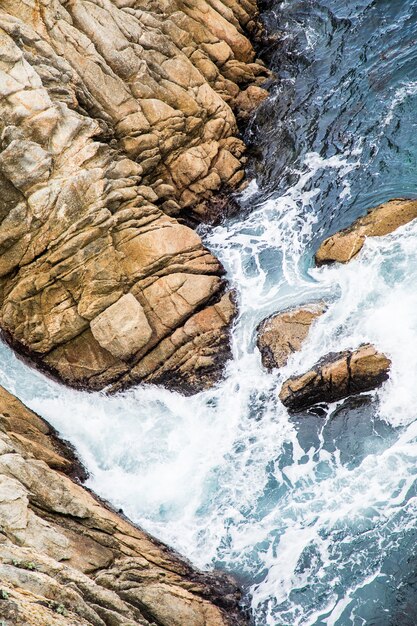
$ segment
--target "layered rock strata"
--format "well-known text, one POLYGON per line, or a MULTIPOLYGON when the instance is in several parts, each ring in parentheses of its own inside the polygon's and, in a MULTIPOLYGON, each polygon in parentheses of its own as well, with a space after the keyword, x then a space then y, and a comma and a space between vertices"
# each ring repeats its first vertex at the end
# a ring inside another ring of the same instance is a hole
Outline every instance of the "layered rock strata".
POLYGON ((385 203, 369 211, 365 216, 360 218, 347 228, 338 232, 325 240, 320 246, 315 256, 316 265, 330 264, 335 262, 346 263, 356 256, 362 248, 367 237, 384 236, 394 231, 401 226, 417 218, 417 200, 396 199, 385 203))
POLYGON ((69 477, 80 474, 80 468, 70 449, 58 440, 49 426, 0 386, 0 622, 6 626, 237 626, 247 623, 238 611, 239 593, 233 583, 225 576, 198 573, 173 552, 116 514, 108 507, 69 477))
POLYGON ((325 312, 327 306, 322 302, 318 302, 287 310, 273 315, 262 322, 258 328, 258 334, 257 345, 261 353, 262 361, 263 366, 268 369, 280 368, 285 366, 288 360, 293 353, 300 350, 309 333, 312 323, 325 312))
POLYGON ((64 381, 74 386, 99 389, 113 383, 119 388, 138 381, 163 382, 192 392, 213 383, 219 376, 219 369, 228 354, 228 329, 235 310, 230 294, 226 294, 221 265, 202 245, 199 235, 176 218, 189 215, 204 217, 211 194, 242 183, 244 143, 238 138, 235 111, 240 104, 244 116, 267 94, 260 86, 268 74, 244 32, 255 33, 257 28, 255 0, 111 0, 0 0, 0 325, 11 344, 64 381))
POLYGON ((292 412, 296 412, 309 408, 318 403, 328 403, 341 400, 351 395, 369 391, 377 387, 388 379, 391 362, 385 355, 380 353, 370 344, 366 344, 356 350, 327 355, 307 372, 301 375, 290 378, 283 384, 279 396, 284 405, 292 412))

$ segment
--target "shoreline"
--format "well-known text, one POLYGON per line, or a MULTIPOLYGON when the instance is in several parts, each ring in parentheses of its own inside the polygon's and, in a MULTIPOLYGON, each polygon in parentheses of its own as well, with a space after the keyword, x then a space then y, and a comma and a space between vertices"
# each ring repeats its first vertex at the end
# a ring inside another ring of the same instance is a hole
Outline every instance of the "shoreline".
MULTIPOLYGON (((11 543, 4 551, 0 550, 0 566, 3 570, 2 577, 2 601, 0 605, 0 616, 14 621, 15 626, 32 624, 32 619, 43 619, 45 624, 68 624, 76 616, 77 624, 99 624, 91 614, 90 597, 95 597, 99 608, 93 607, 97 614, 107 624, 106 612, 110 610, 118 624, 125 624, 125 615, 130 623, 148 623, 148 619, 161 626, 171 625, 172 611, 177 615, 175 623, 190 626, 199 624, 203 614, 205 626, 242 626, 249 623, 248 609, 242 605, 242 591, 236 581, 224 571, 202 572, 197 570, 174 550, 170 548, 130 521, 121 510, 117 510, 108 502, 83 485, 88 476, 88 472, 81 462, 74 447, 60 438, 59 433, 42 418, 28 409, 8 392, 0 388, 0 396, 8 410, 2 414, 7 416, 5 426, 0 424, 7 446, 6 455, 13 451, 9 467, 0 467, 0 481, 18 480, 19 486, 15 486, 31 524, 36 526, 36 533, 29 529, 28 522, 18 536, 13 529, 2 522, 11 543), (140 561, 140 568, 144 568, 143 559, 147 560, 146 568, 153 568, 159 563, 153 575, 155 583, 143 579, 143 594, 137 601, 130 595, 125 606, 127 592, 120 593, 117 581, 123 574, 126 547, 129 543, 129 562, 125 566, 134 572, 140 561), (70 582, 76 585, 81 598, 70 597, 64 588, 70 582), (114 597, 105 597, 101 589, 101 578, 106 589, 110 589, 114 597), (41 572, 45 580, 41 585, 44 598, 39 599, 39 578, 41 572), (51 499, 47 492, 59 483, 58 492, 51 499), (35 483, 27 483, 26 474, 38 475, 35 483), (10 422, 12 429, 22 430, 24 436, 8 430, 10 422), (153 583, 161 587, 154 598, 153 583), (25 588, 25 597, 20 594, 20 586, 25 588), (142 542, 148 546, 144 553, 141 547, 142 542), (170 585, 164 590, 166 576, 170 585), (89 510, 85 518, 81 511, 89 510), (128 539, 119 537, 121 531, 128 539), (103 542, 102 537, 108 534, 108 538, 103 542), (93 559, 94 565, 89 564, 89 559, 93 559), (120 618, 115 615, 120 610, 120 618), (65 481, 67 476, 71 483, 65 481), (40 544, 41 552, 37 551, 40 544)), ((36 298, 27 312, 17 303, 7 304, 7 293, 22 293, 25 299, 33 297, 34 287, 50 261, 51 253, 57 257, 55 273, 59 281, 63 279, 58 269, 63 257, 66 275, 72 271, 71 264, 80 252, 79 244, 75 248, 64 232, 54 234, 55 240, 33 244, 33 254, 27 252, 23 262, 16 245, 12 244, 9 267, 2 270, 2 280, 3 292, 6 296, 7 316, 3 310, 1 329, 2 337, 20 359, 63 384, 68 384, 76 389, 87 391, 98 390, 115 384, 126 387, 150 378, 150 382, 158 382, 150 369, 148 375, 130 376, 133 367, 132 354, 123 353, 124 346, 115 346, 125 361, 117 362, 103 333, 103 347, 93 343, 91 331, 82 331, 81 338, 87 333, 85 344, 79 342, 76 335, 72 352, 66 347, 62 351, 62 337, 55 346, 48 333, 50 333, 44 312, 36 313, 36 298), (91 385, 92 376, 85 380, 82 376, 71 379, 71 374, 78 365, 80 354, 86 363, 81 364, 81 371, 93 370, 96 363, 100 364, 93 373, 98 382, 91 385), (42 315, 43 332, 30 330, 30 324, 36 325, 36 317, 42 315), (18 310, 20 325, 23 314, 23 335, 12 320, 18 310), (66 246, 70 254, 65 257, 55 242, 63 241, 62 250, 66 246), (33 345, 44 345, 43 352, 36 355, 33 345), (114 373, 106 377, 107 370, 114 373), (30 284, 29 289, 25 284, 28 280, 30 284), (111 358, 104 353, 108 350, 111 358)), ((228 40, 232 51, 236 45, 237 54, 248 58, 236 64, 237 77, 243 71, 246 63, 252 74, 238 87, 239 79, 236 83, 236 88, 229 87, 235 94, 235 104, 231 105, 236 115, 234 123, 240 125, 240 130, 224 138, 224 145, 210 167, 216 168, 215 163, 221 159, 221 165, 231 182, 222 182, 218 189, 208 189, 209 195, 196 213, 194 204, 184 209, 175 217, 177 210, 167 197, 172 192, 163 188, 159 197, 156 188, 169 187, 169 182, 156 180, 156 187, 147 174, 143 179, 146 187, 136 185, 136 191, 142 194, 142 208, 139 220, 159 220, 165 228, 176 228, 176 224, 183 228, 182 223, 196 227, 200 222, 213 223, 226 218, 239 208, 233 196, 244 180, 243 169, 246 161, 244 145, 242 141, 243 127, 256 108, 267 96, 266 91, 258 85, 260 80, 269 80, 271 75, 262 62, 255 58, 255 51, 251 47, 264 36, 263 27, 259 13, 255 12, 249 21, 242 25, 242 33, 251 49, 245 50, 246 43, 239 33, 236 42, 228 40), (263 79, 255 77, 257 70, 263 79)), ((91 104, 75 102, 65 109, 56 105, 55 87, 48 84, 44 94, 46 122, 41 119, 34 128, 22 121, 22 127, 28 131, 24 141, 29 141, 35 151, 44 151, 35 158, 44 158, 49 168, 49 174, 41 168, 30 182, 27 173, 16 156, 14 130, 3 144, 3 152, 12 149, 13 168, 8 168, 8 163, 3 157, 3 165, 22 202, 27 202, 30 208, 40 191, 54 189, 52 177, 62 156, 58 150, 70 152, 73 141, 81 142, 81 150, 89 150, 96 161, 95 168, 101 168, 110 181, 121 176, 139 182, 142 175, 134 164, 141 166, 141 161, 132 157, 133 153, 123 132, 116 141, 125 143, 120 157, 120 145, 116 151, 108 152, 108 147, 115 143, 115 136, 110 130, 109 120, 105 121, 98 114, 92 122, 90 129, 85 127, 85 120, 75 120, 82 108, 87 117, 92 110, 91 104), (79 124, 76 133, 65 146, 57 132, 57 126, 47 121, 51 111, 58 117, 60 126, 67 124, 72 116, 72 124, 79 124), (52 139, 57 144, 61 143, 63 147, 56 149, 52 157, 48 156, 45 141, 52 139), (117 175, 109 174, 108 158, 115 158, 120 171, 117 175), (19 172, 20 180, 16 178, 15 171, 19 172)), ((197 354, 197 360, 202 359, 194 373, 194 366, 179 379, 176 389, 186 393, 189 387, 191 394, 199 390, 196 382, 204 371, 203 383, 207 388, 219 379, 224 364, 229 357, 229 346, 230 325, 235 313, 235 307, 232 294, 228 294, 226 281, 222 278, 223 270, 220 264, 204 249, 198 236, 180 231, 179 236, 189 240, 178 250, 174 249, 173 258, 177 255, 185 268, 189 265, 190 276, 195 275, 196 268, 209 286, 203 285, 201 297, 175 324, 185 323, 184 329, 192 320, 197 326, 197 335, 192 336, 192 341, 203 337, 202 352, 197 354), (215 347, 216 357, 207 352, 207 347, 213 340, 214 335, 218 336, 220 343, 215 347), (193 264, 198 255, 202 257, 204 265, 194 268, 193 264), (200 315, 201 322, 196 322, 200 315)), ((57 67, 66 54, 59 37, 54 43, 48 20, 50 16, 46 12, 26 19, 25 34, 28 45, 37 51, 37 41, 32 33, 41 34, 50 47, 49 58, 57 67)), ((72 299, 85 282, 90 280, 94 283, 97 272, 99 276, 107 268, 102 261, 102 250, 95 258, 90 277, 79 275, 70 290, 72 299)), ((119 205, 111 210, 112 215, 130 210, 130 216, 133 220, 139 218, 130 204, 129 193, 119 192, 116 187, 110 194, 119 205)), ((115 219, 105 215, 99 219, 92 213, 93 222, 98 223, 99 237, 103 237, 103 227, 114 229, 115 219)), ((124 295, 133 293, 147 316, 152 307, 151 301, 148 309, 142 295, 143 291, 135 291, 130 284, 128 289, 122 287, 124 295)), ((159 373, 159 382, 169 388, 170 378, 179 376, 176 366, 170 371, 159 373)), ((149 290, 153 282, 162 281, 165 273, 158 270, 142 282, 149 290)), ((16 24, 20 15, 10 16, 4 14, 7 35, 13 40, 16 32, 8 30, 8 22, 16 24)), ((19 235, 36 239, 35 223, 30 219, 25 232, 19 235)), ((150 320, 153 336, 156 332, 155 349, 159 349, 166 339, 163 334, 158 338, 158 329, 150 320)), ((103 305, 89 302, 83 305, 87 313, 88 306, 97 313, 103 305)), ((39 301, 49 299, 49 292, 40 286, 39 301)), ((64 65, 64 70, 71 76, 71 71, 77 73, 77 66, 64 65)), ((81 264, 90 263, 90 256, 80 256, 81 264)), ((45 285, 48 290, 54 279, 51 273, 45 285)), ((68 330, 63 317, 59 322, 66 334, 68 330)), ((75 85, 80 77, 70 78, 68 94, 71 90, 71 80, 75 85)), ((77 235, 77 222, 68 226, 77 235)), ((168 112, 166 108, 152 104, 160 111, 168 112)), ((51 225, 49 216, 45 224, 48 231, 51 225)), ((117 276, 112 289, 119 288, 117 276)), ((110 294, 110 310, 118 302, 111 304, 113 298, 110 294)), ((75 99, 81 95, 74 90, 73 95, 75 99)), ((147 352, 140 349, 138 353, 146 356, 147 352)), ((117 252, 128 257, 126 250, 117 252)), ((73 322, 67 315, 67 326, 73 322)), ((82 298, 77 305, 79 315, 82 298)), ((91 321, 91 313, 88 309, 87 318, 91 321)), ((224 84, 233 83, 229 77, 224 84)), ((87 234, 87 248, 91 243, 87 234)), ((162 363, 166 362, 166 356, 162 355, 162 363)), ((51 303, 57 309, 56 304, 52 298, 51 303)), ((106 293, 105 298, 108 305, 109 299, 106 293)), ((130 338, 131 327, 126 338, 130 338)), ((196 288, 192 282, 191 291, 196 288)), ((12 202, 17 201, 12 194, 12 202)), ((55 315, 53 307, 50 315, 55 315)), ((182 203, 187 207, 188 200, 182 203)), ((239 19, 234 16, 237 25, 239 19)), ((98 102, 101 98, 94 96, 98 102)), ((0 454, 0 465, 3 458, 0 454)), ((228 72, 232 72, 233 64, 228 72)), ((203 188, 202 197, 206 193, 203 188)))
POLYGON ((196 7, 152 5, 146 13, 129 6, 84 9, 77 1, 56 14, 46 9, 40 14, 19 13, 19 2, 1 15, 6 39, 14 56, 5 72, 18 73, 24 92, 37 103, 19 118, 19 91, 8 98, 2 108, 4 130, 1 159, 8 210, 17 203, 25 217, 14 230, 4 223, 0 228, 6 250, 0 268, 0 325, 3 337, 26 361, 71 387, 87 390, 125 388, 139 382, 168 385, 170 379, 194 391, 210 387, 222 377, 222 366, 229 353, 229 330, 235 311, 220 262, 207 251, 196 231, 187 226, 206 221, 215 222, 238 210, 232 193, 243 186, 246 148, 237 122, 244 123, 269 93, 261 86, 272 76, 253 48, 265 35, 255 3, 225 2, 215 6, 201 0, 196 7), (105 38, 105 17, 115 44, 111 48, 105 38), (42 66, 38 67, 39 48, 43 46, 42 66), (122 29, 120 20, 126 20, 126 29, 122 29))
POLYGON ((207 626, 242 626, 248 622, 239 608, 241 598, 240 591, 232 578, 223 572, 200 572, 175 551, 133 523, 119 510, 80 483, 87 473, 71 447, 57 436, 55 429, 0 386, 0 435, 2 450, 0 456, 0 490, 2 499, 1 524, 8 541, 0 545, 0 569, 2 573, 2 595, 0 603, 0 617, 13 620, 14 626, 38 624, 41 618, 45 625, 70 625, 75 618, 80 626, 94 625, 111 608, 112 623, 148 624, 148 620, 160 626, 168 626, 167 616, 180 624, 198 625, 203 615, 207 626), (16 507, 27 512, 23 518, 16 519, 16 507), (77 591, 76 595, 66 587, 71 582, 77 591), (127 576, 126 581, 120 588, 120 580, 127 576), (60 614, 60 622, 55 621, 56 613, 60 614), (21 596, 21 587, 25 590, 25 597, 21 596))

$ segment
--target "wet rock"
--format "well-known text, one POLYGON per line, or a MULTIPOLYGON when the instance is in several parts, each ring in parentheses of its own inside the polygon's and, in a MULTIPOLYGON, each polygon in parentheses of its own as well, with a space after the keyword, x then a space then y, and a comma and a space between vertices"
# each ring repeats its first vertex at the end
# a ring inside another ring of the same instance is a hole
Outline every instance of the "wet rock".
POLYGON ((278 313, 270 317, 262 322, 258 329, 258 336, 257 345, 261 353, 263 366, 268 369, 279 368, 285 366, 290 356, 295 352, 300 350, 303 343, 307 337, 311 326, 315 319, 323 314, 326 309, 326 305, 320 302, 310 304, 278 313))
POLYGON ((384 354, 378 353, 372 345, 366 344, 356 350, 327 355, 303 375, 292 377, 283 384, 279 396, 283 404, 293 413, 310 407, 318 403, 330 403, 352 395, 372 390, 388 379, 391 362, 384 354))
POLYGON ((181 2, 177 0, 112 1, 17 0, 0 3, 0 326, 11 345, 59 378, 72 386, 94 389, 141 380, 178 380, 177 374, 191 388, 202 388, 221 377, 220 365, 229 349, 228 326, 233 315, 231 299, 225 316, 223 267, 203 246, 199 236, 175 217, 204 218, 210 197, 220 189, 234 189, 242 183, 244 146, 238 135, 235 113, 240 105, 246 110, 266 95, 261 86, 269 72, 257 59, 246 33, 257 32, 257 12, 255 0, 181 2), (214 359, 212 346, 223 356, 214 359))
POLYGON ((0 543, 0 620, 18 626, 103 626, 107 624, 123 626, 240 626, 247 622, 238 609, 240 594, 234 583, 226 576, 198 572, 175 553, 117 514, 108 506, 71 479, 68 474, 82 477, 83 472, 70 449, 56 438, 53 429, 0 386, 0 520, 2 535, 0 543))
POLYGON ((345 263, 351 260, 363 247, 366 237, 382 236, 388 234, 417 217, 417 200, 396 199, 385 203, 371 210, 363 217, 358 219, 349 227, 331 236, 321 244, 315 256, 317 265, 329 264, 335 262, 345 263))
POLYGON ((264 89, 255 85, 250 85, 247 89, 241 92, 236 98, 236 102, 238 113, 238 119, 242 121, 247 121, 253 113, 268 96, 268 92, 264 89))

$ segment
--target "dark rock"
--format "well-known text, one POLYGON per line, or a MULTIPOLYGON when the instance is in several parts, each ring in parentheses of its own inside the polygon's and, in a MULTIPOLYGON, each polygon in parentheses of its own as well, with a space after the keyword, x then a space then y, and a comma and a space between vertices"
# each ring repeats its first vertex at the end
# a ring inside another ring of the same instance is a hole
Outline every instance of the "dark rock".
POLYGON ((328 403, 340 400, 352 395, 372 390, 380 385, 388 378, 391 362, 384 354, 378 353, 372 345, 366 344, 353 351, 329 354, 321 360, 306 373, 289 379, 283 384, 279 396, 281 400, 290 412, 296 412, 310 407, 318 403, 328 403))

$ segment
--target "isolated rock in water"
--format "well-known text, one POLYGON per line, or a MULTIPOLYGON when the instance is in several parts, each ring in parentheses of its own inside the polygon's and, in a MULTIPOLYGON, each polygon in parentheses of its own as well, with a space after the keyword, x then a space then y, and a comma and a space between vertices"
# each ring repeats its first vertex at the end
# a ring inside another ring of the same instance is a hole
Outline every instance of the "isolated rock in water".
POLYGON ((388 379, 391 362, 385 355, 378 353, 372 345, 366 344, 356 350, 327 355, 305 374, 288 379, 282 386, 279 397, 282 402, 290 411, 294 412, 308 408, 317 403, 327 403, 340 400, 351 395, 372 390, 388 379))
POLYGON ((243 89, 242 106, 262 99, 266 93, 260 86, 268 74, 243 31, 256 33, 256 2, 231 0, 184 2, 177 0, 92 0, 52 0, 40 3, 34 0, 7 0, 0 4, 0 327, 14 347, 69 384, 96 390, 115 383, 121 386, 137 380, 189 382, 189 390, 210 385, 220 377, 219 366, 229 354, 228 330, 234 307, 222 281, 223 267, 202 245, 199 235, 175 219, 178 214, 203 216, 211 195, 222 188, 234 188, 242 182, 244 145, 238 137, 234 110, 243 89))
POLYGON ((363 217, 357 220, 349 227, 335 234, 324 241, 320 246, 315 256, 317 265, 329 264, 335 262, 345 263, 351 260, 363 247, 366 237, 382 236, 391 233, 401 226, 417 218, 417 200, 396 199, 383 204, 371 210, 363 217))
POLYGON ((286 365, 288 359, 294 352, 299 351, 310 330, 311 325, 317 317, 321 316, 326 311, 326 305, 320 301, 312 304, 299 307, 278 313, 268 318, 261 323, 258 329, 258 339, 257 344, 262 356, 262 363, 267 369, 280 368, 286 365))
POLYGON ((169 549, 119 516, 105 504, 72 480, 69 476, 83 477, 83 472, 70 449, 56 438, 53 429, 0 386, 0 520, 2 535, 0 546, 0 621, 17 626, 102 626, 106 624, 132 626, 238 626, 247 622, 238 611, 240 594, 233 582, 225 576, 199 573, 169 549))

